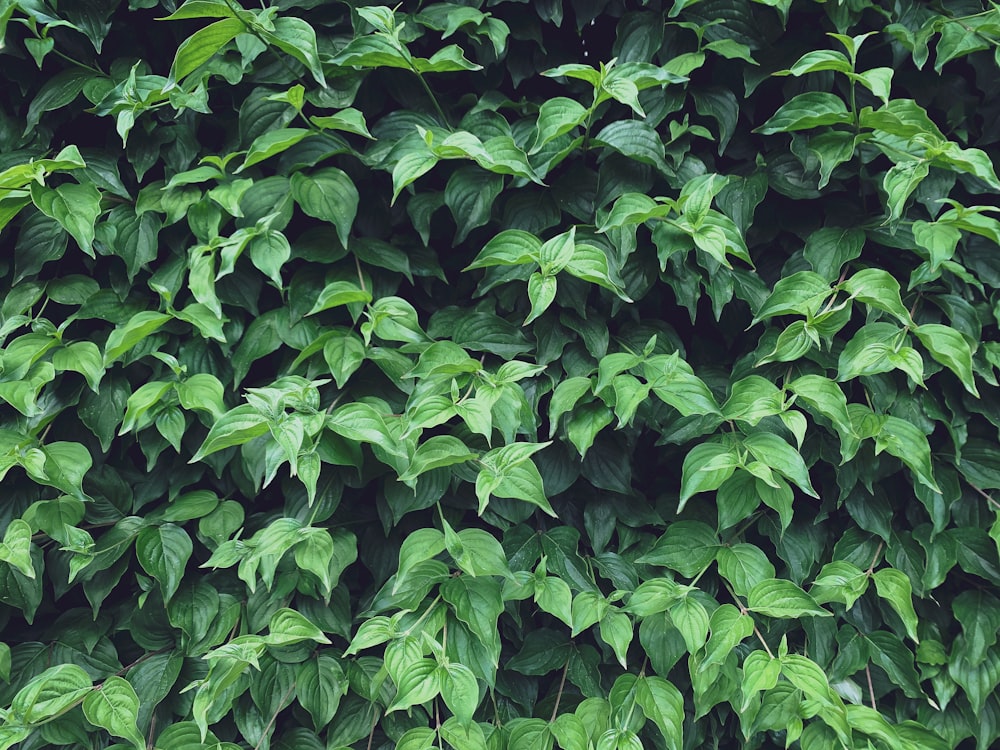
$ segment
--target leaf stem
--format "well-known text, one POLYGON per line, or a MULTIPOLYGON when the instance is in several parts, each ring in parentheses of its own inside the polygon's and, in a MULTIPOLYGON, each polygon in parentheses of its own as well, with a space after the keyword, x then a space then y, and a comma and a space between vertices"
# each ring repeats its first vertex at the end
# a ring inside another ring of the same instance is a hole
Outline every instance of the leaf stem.
MULTIPOLYGON (((735 593, 728 582, 722 581, 725 587, 736 603, 739 609, 741 614, 750 616, 753 619, 750 612, 735 593)), ((754 621, 753 626, 754 632, 766 652, 770 658, 775 659, 774 655, 755 622, 754 621)))
POLYGON ((870 663, 866 663, 865 669, 869 694, 870 698, 871 708, 877 711, 877 709, 872 680, 870 667, 870 663))
POLYGON ((970 487, 974 490, 989 502, 996 510, 1000 510, 1000 502, 997 501, 990 495, 985 491, 978 487, 970 483, 970 487))
POLYGON ((556 696, 555 703, 550 717, 549 722, 554 722, 557 716, 560 703, 567 677, 570 660, 568 658, 562 671, 562 672, 560 681, 556 696))
POLYGON ((867 568, 866 574, 870 576, 874 571, 875 566, 884 547, 884 542, 880 540, 879 544, 874 555, 871 563, 868 569, 867 568))
POLYGON ((448 118, 436 97, 424 78, 411 63, 411 69, 417 77, 433 105, 444 126, 450 131, 452 127, 448 118))
POLYGON ((272 728, 278 715, 284 707, 283 705, 297 685, 294 680, 279 701, 278 706, 265 726, 260 739, 253 750, 259 750, 268 738, 268 733, 272 728))

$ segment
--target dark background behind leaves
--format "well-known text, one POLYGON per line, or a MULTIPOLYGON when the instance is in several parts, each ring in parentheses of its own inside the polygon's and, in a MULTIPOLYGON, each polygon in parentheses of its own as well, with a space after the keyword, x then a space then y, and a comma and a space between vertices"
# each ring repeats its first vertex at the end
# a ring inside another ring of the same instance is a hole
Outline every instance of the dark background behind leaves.
POLYGON ((318 0, 245 8, 229 0, 0 1, 0 477, 1 747, 514 749, 990 747, 1000 738, 999 504, 997 287, 1000 10, 979 2, 751 0, 403 3, 397 8, 318 0))

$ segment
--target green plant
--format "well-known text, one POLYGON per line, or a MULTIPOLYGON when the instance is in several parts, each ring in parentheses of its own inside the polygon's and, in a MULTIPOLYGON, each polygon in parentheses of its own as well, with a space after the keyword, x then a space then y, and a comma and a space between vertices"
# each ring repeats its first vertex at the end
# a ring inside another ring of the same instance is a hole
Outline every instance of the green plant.
POLYGON ((0 748, 548 749, 735 748, 990 748, 1000 736, 1000 526, 997 385, 1000 221, 995 217, 1000 8, 971 0, 642 0, 403 2, 399 7, 293 0, 250 8, 234 0, 0 0, 0 275, 5 293, 0 304, 0 748))

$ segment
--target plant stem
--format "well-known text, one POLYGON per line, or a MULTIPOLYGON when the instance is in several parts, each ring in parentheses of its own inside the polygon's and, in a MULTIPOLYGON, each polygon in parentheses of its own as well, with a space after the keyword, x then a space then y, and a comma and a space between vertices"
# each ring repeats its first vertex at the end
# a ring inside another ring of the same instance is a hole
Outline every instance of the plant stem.
POLYGON ((556 719, 568 672, 569 662, 568 658, 562 671, 560 682, 557 692, 554 706, 550 718, 550 723, 556 719))

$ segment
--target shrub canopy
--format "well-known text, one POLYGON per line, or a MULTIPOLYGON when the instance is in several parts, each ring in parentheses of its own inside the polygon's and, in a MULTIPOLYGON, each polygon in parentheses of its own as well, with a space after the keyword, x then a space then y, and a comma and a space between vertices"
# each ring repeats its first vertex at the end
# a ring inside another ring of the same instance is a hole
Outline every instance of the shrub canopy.
POLYGON ((974 0, 627 0, 411 2, 389 7, 325 0, 186 0, 0 0, 0 478, 0 747, 215 749, 691 750, 708 747, 913 750, 994 747, 1000 732, 1000 520, 1000 455, 998 191, 1000 9, 974 0))

